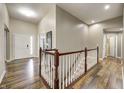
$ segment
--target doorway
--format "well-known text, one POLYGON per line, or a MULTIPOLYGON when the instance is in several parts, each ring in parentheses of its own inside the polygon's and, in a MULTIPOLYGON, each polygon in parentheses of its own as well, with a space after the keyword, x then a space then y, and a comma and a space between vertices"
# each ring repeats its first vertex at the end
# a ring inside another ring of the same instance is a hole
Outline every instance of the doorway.
POLYGON ((40 36, 40 46, 43 50, 46 49, 46 44, 45 46, 46 42, 45 44, 46 40, 46 34, 45 33, 41 33, 40 36))
POLYGON ((117 45, 117 40, 115 39, 117 39, 115 34, 108 34, 106 38, 106 51, 105 55, 108 57, 116 57, 117 56, 117 52, 116 49, 117 51, 117 47, 116 43, 117 45))
POLYGON ((47 43, 46 48, 48 49, 52 49, 52 31, 50 31, 46 33, 46 45, 47 43))
POLYGON ((9 39, 10 41, 9 37, 10 35, 9 34, 9 30, 7 26, 5 24, 4 27, 4 48, 5 46, 4 51, 4 57, 5 61, 9 60, 10 58, 10 42, 9 39))
POLYGON ((40 46, 43 50, 46 49, 52 49, 52 31, 50 31, 46 33, 41 33, 40 36, 40 46))
POLYGON ((12 45, 14 46, 13 48, 14 52, 13 50, 14 55, 13 53, 14 56, 14 59, 19 59, 24 58, 33 57, 33 37, 31 36, 16 34, 14 34, 13 37, 14 44, 12 45))
POLYGON ((114 33, 116 32, 110 33, 106 32, 108 33, 104 33, 103 46, 103 58, 110 57, 117 58, 121 58, 122 56, 122 33, 120 32, 116 33, 118 32, 114 33))

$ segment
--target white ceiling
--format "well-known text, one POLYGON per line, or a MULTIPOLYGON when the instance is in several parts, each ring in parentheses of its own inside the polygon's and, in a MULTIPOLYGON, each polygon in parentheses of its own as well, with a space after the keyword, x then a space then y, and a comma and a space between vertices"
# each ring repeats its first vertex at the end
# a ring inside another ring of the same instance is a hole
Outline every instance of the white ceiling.
POLYGON ((32 3, 26 4, 27 3, 23 4, 25 3, 16 4, 18 3, 13 4, 11 3, 9 4, 8 2, 7 7, 8 11, 10 16, 11 17, 25 21, 31 22, 36 24, 43 18, 45 14, 49 11, 51 4, 42 4, 44 3, 40 4, 42 3, 36 4, 30 4, 32 3), (24 15, 22 15, 18 10, 21 8, 27 8, 33 11, 36 15, 35 17, 28 17, 24 15))
MULTIPOLYGON (((120 16, 122 16, 122 10, 123 4, 110 4, 109 3, 110 7, 111 8, 106 11, 103 6, 107 4, 101 4, 97 3, 98 4, 94 3, 95 4, 87 3, 79 3, 81 4, 75 3, 60 3, 62 4, 57 4, 57 5, 65 10, 71 14, 75 16, 79 19, 83 21, 88 24, 91 24, 91 21, 94 20, 96 22, 98 22, 113 18, 120 16)), ((15 18, 18 19, 34 23, 38 23, 44 16, 49 10, 53 4, 46 4, 40 3, 32 4, 34 3, 30 4, 32 3, 27 4, 21 3, 20 4, 14 3, 16 4, 11 3, 9 4, 8 2, 7 6, 8 10, 10 16, 15 18), (37 16, 33 17, 28 17, 24 15, 23 15, 17 10, 20 8, 28 8, 35 12, 37 16)))
POLYGON ((62 4, 57 4, 57 5, 71 14, 75 16, 84 22, 88 24, 92 24, 91 21, 94 20, 96 22, 98 22, 114 18, 120 16, 122 16, 123 4, 115 3, 116 4, 112 3, 108 5, 110 5, 110 8, 107 10, 104 9, 104 6, 108 4, 102 3, 81 3, 83 4, 79 3, 81 4, 77 3, 64 3, 62 4))

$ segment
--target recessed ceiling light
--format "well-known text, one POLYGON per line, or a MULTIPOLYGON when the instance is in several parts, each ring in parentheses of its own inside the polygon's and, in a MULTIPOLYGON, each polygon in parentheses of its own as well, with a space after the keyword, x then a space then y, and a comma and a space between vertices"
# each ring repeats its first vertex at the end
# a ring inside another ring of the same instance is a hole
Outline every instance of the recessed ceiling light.
POLYGON ((110 5, 105 5, 104 8, 106 10, 108 10, 110 7, 110 5))
POLYGON ((22 13, 20 14, 24 15, 28 17, 36 17, 36 13, 35 12, 28 8, 20 8, 18 9, 19 13, 22 13))
POLYGON ((95 21, 93 20, 90 22, 95 23, 95 21))
POLYGON ((123 30, 121 27, 120 30, 123 30))

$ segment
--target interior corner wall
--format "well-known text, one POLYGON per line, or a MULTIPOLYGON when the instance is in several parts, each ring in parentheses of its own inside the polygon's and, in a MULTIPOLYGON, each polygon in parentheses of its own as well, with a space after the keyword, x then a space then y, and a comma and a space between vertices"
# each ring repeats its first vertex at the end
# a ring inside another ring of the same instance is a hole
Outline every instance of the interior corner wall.
MULTIPOLYGON (((55 5, 53 5, 50 10, 39 23, 38 26, 38 37, 39 37, 40 33, 45 33, 49 31, 52 31, 53 33, 53 48, 56 48, 63 52, 79 50, 84 49, 84 47, 93 48, 95 48, 98 44, 100 48, 100 57, 102 57, 103 41, 103 29, 105 28, 122 27, 123 22, 123 18, 121 17, 115 18, 108 20, 95 24, 89 26, 74 16, 70 14, 64 10, 59 7, 55 5)), ((39 46, 38 44, 38 48, 39 50, 39 46)), ((39 40, 39 38, 37 39, 39 40)))
POLYGON ((4 44, 4 24, 6 24, 9 28, 9 17, 7 9, 5 4, 0 4, 0 84, 1 82, 1 81, 5 73, 5 65, 4 52, 5 49, 4 44))
POLYGON ((16 59, 14 57, 14 53, 13 38, 13 34, 26 35, 34 37, 33 38, 33 55, 31 56, 36 57, 38 56, 37 53, 38 52, 37 49, 37 42, 38 44, 37 39, 37 31, 38 33, 37 29, 37 25, 29 22, 27 22, 13 18, 10 17, 10 51, 11 49, 10 54, 11 54, 10 59, 12 60, 16 59))
POLYGON ((56 40, 57 49, 60 49, 58 50, 62 52, 66 52, 80 50, 84 49, 85 46, 87 46, 87 36, 86 38, 88 31, 88 25, 87 25, 75 17, 70 14, 64 10, 57 6, 56 9, 56 38, 57 42, 56 40))
MULTIPOLYGON (((38 42, 41 42, 39 41, 40 37, 39 39, 41 33, 45 33, 45 34, 50 31, 52 31, 52 48, 56 48, 56 4, 51 4, 51 7, 47 14, 43 17, 43 20, 42 18, 38 25, 38 42)), ((38 43, 38 51, 40 46, 38 43)))
POLYGON ((110 20, 105 21, 95 24, 89 26, 88 37, 87 44, 88 42, 88 48, 92 48, 97 46, 98 45, 100 49, 100 56, 102 59, 103 45, 103 37, 104 33, 103 35, 103 29, 106 28, 121 27, 123 27, 123 17, 117 17, 119 18, 115 18, 110 20))

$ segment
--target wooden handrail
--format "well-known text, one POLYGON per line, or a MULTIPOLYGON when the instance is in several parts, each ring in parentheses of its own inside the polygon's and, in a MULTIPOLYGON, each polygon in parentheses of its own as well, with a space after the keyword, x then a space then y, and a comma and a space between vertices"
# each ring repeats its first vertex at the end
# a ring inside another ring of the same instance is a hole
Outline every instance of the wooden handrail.
MULTIPOLYGON (((59 53, 59 56, 72 54, 77 53, 85 52, 85 50, 81 50, 79 51, 67 52, 63 53, 59 53)), ((55 52, 49 52, 52 51, 59 51, 56 49, 44 49, 46 50, 42 50, 42 52, 47 53, 53 55, 55 55, 55 52)), ((99 47, 91 49, 87 49, 87 51, 98 50, 99 53, 99 47)))
POLYGON ((97 48, 92 48, 94 49, 87 49, 87 51, 97 50, 97 48))
MULTIPOLYGON (((78 51, 68 52, 58 54, 61 56, 64 55, 67 55, 76 53, 85 52, 85 50, 79 50, 81 51, 78 51)), ((87 51, 97 50, 97 48, 92 48, 94 49, 87 49, 87 51)))
POLYGON ((84 52, 84 50, 80 50, 82 51, 78 51, 68 52, 58 54, 61 56, 63 55, 67 55, 71 54, 84 52))
POLYGON ((44 52, 46 54, 55 55, 55 52, 43 51, 41 52, 44 52))
POLYGON ((42 52, 47 54, 54 55, 55 55, 55 51, 59 51, 56 49, 44 49, 46 50, 42 50, 42 52), (52 53, 52 51, 53 51, 53 52, 52 53))
MULTIPOLYGON (((85 50, 81 50, 79 51, 67 52, 63 53, 59 53, 59 56, 67 55, 77 53, 85 52, 85 50)), ((54 55, 56 54, 49 51, 57 51, 57 49, 46 49, 41 52, 44 52, 48 54, 54 55)), ((87 49, 87 51, 97 50, 97 48, 92 48, 94 49, 87 49)))
POLYGON ((43 51, 56 51, 58 49, 46 49, 43 51))

